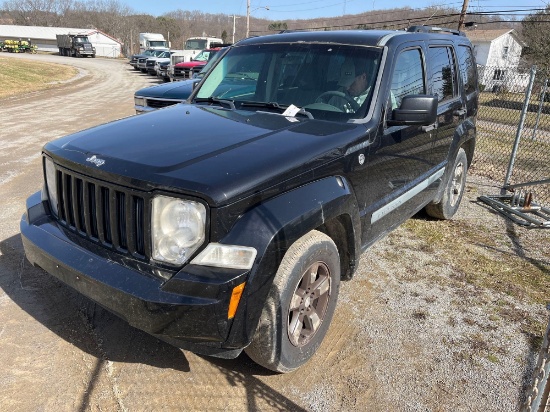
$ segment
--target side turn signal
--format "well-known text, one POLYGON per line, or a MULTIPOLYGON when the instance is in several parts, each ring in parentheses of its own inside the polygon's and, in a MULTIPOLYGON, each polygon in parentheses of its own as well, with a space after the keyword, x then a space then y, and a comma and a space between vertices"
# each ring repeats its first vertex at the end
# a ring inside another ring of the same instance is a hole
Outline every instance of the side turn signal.
POLYGON ((228 311, 228 319, 233 319, 237 310, 245 285, 246 281, 234 287, 231 296, 228 311))

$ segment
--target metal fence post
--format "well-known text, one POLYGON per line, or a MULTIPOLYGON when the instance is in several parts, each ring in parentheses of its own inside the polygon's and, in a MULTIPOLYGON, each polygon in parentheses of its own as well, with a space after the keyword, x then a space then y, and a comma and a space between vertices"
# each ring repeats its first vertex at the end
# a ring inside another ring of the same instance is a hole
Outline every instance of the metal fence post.
POLYGON ((548 78, 546 78, 545 81, 541 95, 537 116, 534 127, 533 128, 532 140, 535 140, 536 136, 536 134, 540 120, 541 115, 546 93, 548 82, 548 78))
POLYGON ((519 124, 517 129, 516 136, 507 171, 504 183, 504 187, 509 185, 520 141, 527 113, 531 95, 534 83, 536 72, 536 66, 533 66, 531 69, 530 79, 528 88, 527 88, 525 100, 521 114, 519 124))

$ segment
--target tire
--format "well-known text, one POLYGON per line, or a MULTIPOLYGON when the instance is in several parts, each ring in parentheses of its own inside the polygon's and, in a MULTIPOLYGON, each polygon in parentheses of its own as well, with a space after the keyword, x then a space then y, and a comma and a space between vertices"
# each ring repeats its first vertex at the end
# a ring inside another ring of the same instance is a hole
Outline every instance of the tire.
POLYGON ((427 214, 438 219, 446 220, 450 219, 454 216, 458 209, 463 196, 466 184, 466 178, 468 166, 467 156, 463 148, 460 148, 453 164, 451 171, 451 175, 446 187, 445 187, 443 196, 440 202, 428 204, 425 209, 427 214))
POLYGON ((297 240, 286 252, 276 274, 265 304, 254 336, 251 343, 245 350, 248 356, 258 364, 273 371, 285 373, 296 369, 312 357, 321 343, 329 327, 336 306, 340 281, 340 260, 337 248, 331 238, 324 234, 314 230, 297 240), (307 274, 310 274, 308 282, 307 274))

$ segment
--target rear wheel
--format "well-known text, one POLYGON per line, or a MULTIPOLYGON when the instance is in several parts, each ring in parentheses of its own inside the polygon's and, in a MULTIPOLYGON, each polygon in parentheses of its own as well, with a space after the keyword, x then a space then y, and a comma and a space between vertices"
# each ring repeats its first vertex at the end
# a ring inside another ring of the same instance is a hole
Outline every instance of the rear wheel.
POLYGON ((261 315, 259 323, 251 344, 244 350, 252 360, 268 369, 279 372, 289 372, 297 368, 310 359, 320 345, 329 327, 335 308, 339 290, 340 274, 340 261, 337 248, 331 238, 319 231, 311 231, 295 242, 286 253, 277 272, 261 315))
POLYGON ((444 191, 443 197, 439 203, 431 203, 426 206, 426 212, 433 217, 444 220, 451 219, 458 210, 465 189, 468 164, 467 157, 464 149, 460 148, 455 159, 451 172, 451 176, 444 191))

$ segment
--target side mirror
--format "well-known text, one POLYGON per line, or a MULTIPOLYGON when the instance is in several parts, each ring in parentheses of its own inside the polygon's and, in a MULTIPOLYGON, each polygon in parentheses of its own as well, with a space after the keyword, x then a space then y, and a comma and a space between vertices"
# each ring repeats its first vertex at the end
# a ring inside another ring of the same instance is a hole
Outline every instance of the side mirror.
POLYGON ((197 87, 200 82, 200 80, 196 81, 195 80, 192 84, 192 88, 193 90, 197 87))
POLYGON ((401 125, 429 125, 435 123, 437 118, 437 112, 438 100, 437 96, 427 95, 408 95, 402 98, 401 106, 397 109, 393 109, 391 119, 387 121, 388 126, 401 125))

